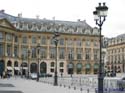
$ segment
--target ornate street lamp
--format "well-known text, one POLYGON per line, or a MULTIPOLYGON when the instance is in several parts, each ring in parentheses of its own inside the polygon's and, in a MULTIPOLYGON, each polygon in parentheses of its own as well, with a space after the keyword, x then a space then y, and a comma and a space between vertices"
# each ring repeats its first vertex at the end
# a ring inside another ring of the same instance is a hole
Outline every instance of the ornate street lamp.
POLYGON ((58 56, 57 58, 58 53, 57 48, 58 50, 58 37, 60 36, 58 32, 54 32, 54 34, 53 38, 56 48, 56 57, 55 61, 56 61, 55 67, 54 80, 54 86, 57 86, 58 85, 58 81, 57 70, 57 62, 58 56))
POLYGON ((100 33, 100 37, 99 35, 100 39, 100 58, 99 69, 98 82, 98 93, 103 93, 103 81, 104 77, 103 72, 103 68, 102 70, 103 66, 102 68, 103 65, 101 60, 103 59, 101 59, 102 55, 101 57, 102 45, 102 41, 101 43, 102 39, 100 38, 102 38, 101 34, 102 26, 104 22, 106 19, 108 8, 105 4, 104 2, 102 6, 100 2, 98 7, 96 7, 96 11, 93 12, 94 16, 94 20, 96 21, 96 25, 100 26, 99 27, 100 33))
POLYGON ((29 70, 30 66, 29 68, 30 64, 30 53, 31 53, 29 49, 28 52, 28 77, 27 77, 29 80, 29 74, 30 70, 29 72, 30 68, 29 70))
POLYGON ((40 43, 38 43, 37 48, 37 56, 38 60, 37 69, 37 81, 39 81, 39 66, 40 54, 40 47, 41 49, 40 43))

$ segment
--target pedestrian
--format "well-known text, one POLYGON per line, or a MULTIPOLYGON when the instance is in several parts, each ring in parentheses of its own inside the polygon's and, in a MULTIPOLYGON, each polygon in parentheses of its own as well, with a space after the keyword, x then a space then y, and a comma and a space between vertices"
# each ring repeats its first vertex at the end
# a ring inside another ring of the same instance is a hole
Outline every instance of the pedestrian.
POLYGON ((1 80, 3 77, 3 72, 1 72, 1 75, 0 73, 1 76, 1 80))

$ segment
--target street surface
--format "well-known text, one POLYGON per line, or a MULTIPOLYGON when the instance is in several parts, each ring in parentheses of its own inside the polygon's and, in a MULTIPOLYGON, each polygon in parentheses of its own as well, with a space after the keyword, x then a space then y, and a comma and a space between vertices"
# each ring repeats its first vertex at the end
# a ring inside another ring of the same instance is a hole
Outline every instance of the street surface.
MULTIPOLYGON (((17 77, 15 78, 16 77, 12 77, 8 79, 0 79, 0 85, 1 83, 0 89, 0 93, 88 93, 87 91, 83 91, 82 89, 82 91, 78 89, 70 88, 62 86, 53 86, 53 84, 48 84, 40 82, 38 82, 35 80, 28 80, 24 78, 17 77)), ((90 92, 93 93, 95 92, 90 92)))
MULTIPOLYGON (((86 86, 84 86, 80 87, 80 85, 78 89, 78 87, 71 86, 67 86, 67 84, 65 85, 62 84, 61 86, 60 84, 57 86, 53 86, 53 83, 50 83, 41 81, 41 78, 39 82, 38 82, 35 80, 28 79, 24 78, 16 77, 12 77, 8 79, 0 79, 0 93, 95 93, 94 89, 95 90, 93 87, 88 88, 90 87, 86 86)), ((104 93, 125 93, 125 91, 121 92, 115 91, 111 92, 109 91, 104 93)), ((44 80, 47 81, 47 78, 44 80)))

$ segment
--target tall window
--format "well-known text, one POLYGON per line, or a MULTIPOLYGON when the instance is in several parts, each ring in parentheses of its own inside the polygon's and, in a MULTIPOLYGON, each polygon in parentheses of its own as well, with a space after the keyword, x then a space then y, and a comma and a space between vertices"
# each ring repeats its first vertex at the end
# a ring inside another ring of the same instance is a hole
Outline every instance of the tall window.
POLYGON ((62 61, 60 64, 60 67, 64 67, 64 63, 62 61))
POLYGON ((93 43, 96 48, 98 45, 97 39, 96 41, 95 39, 93 43))
POLYGON ((11 56, 12 46, 8 44, 7 47, 7 56, 11 56))
POLYGON ((73 44, 73 40, 72 39, 68 39, 67 41, 67 45, 70 46, 74 45, 73 44))
POLYGON ((41 53, 40 51, 41 55, 41 58, 47 58, 47 49, 43 47, 40 49, 41 53))
POLYGON ((32 58, 36 58, 36 48, 32 47, 32 58))
POLYGON ((82 41, 80 40, 76 40, 76 45, 80 47, 81 45, 82 47, 82 41))
POLYGON ((1 31, 0 33, 0 41, 4 40, 3 39, 3 35, 1 31))
POLYGON ((14 36, 14 42, 17 43, 18 41, 18 37, 16 36, 14 36))
POLYGON ((50 39, 50 44, 53 45, 54 45, 54 39, 50 39))
POLYGON ((25 36, 23 36, 22 41, 22 43, 27 43, 27 37, 25 36))
POLYGON ((60 59, 64 59, 65 57, 65 49, 64 48, 60 48, 59 51, 59 57, 60 59))
POLYGON ((68 49, 68 59, 70 60, 74 59, 74 54, 73 47, 72 49, 68 49))
POLYGON ((10 33, 6 34, 6 40, 8 41, 12 41, 12 34, 8 34, 10 33))
POLYGON ((77 49, 77 59, 82 59, 82 51, 83 53, 82 49, 77 49))
POLYGON ((45 36, 42 36, 41 40, 41 44, 44 45, 45 45, 47 41, 45 36))
POLYGON ((91 50, 92 49, 86 49, 85 52, 86 56, 86 60, 90 60, 91 56, 90 58, 91 50))
POLYGON ((4 51, 3 44, 0 44, 0 56, 3 56, 4 51))
POLYGON ((27 49, 29 49, 25 46, 22 46, 22 55, 24 55, 24 58, 27 58, 27 49))
POLYGON ((90 40, 87 39, 86 42, 86 46, 90 46, 90 40))
POLYGON ((60 45, 64 45, 64 39, 62 38, 59 40, 60 44, 60 45))
POLYGON ((18 47, 16 46, 14 46, 14 56, 17 57, 18 57, 18 47))
POLYGON ((55 57, 55 48, 50 48, 50 58, 54 59, 55 57))
POLYGON ((97 60, 98 58, 99 50, 95 49, 94 52, 94 60, 97 60))
POLYGON ((54 67, 54 62, 51 62, 51 67, 54 67))
POLYGON ((36 37, 33 36, 32 39, 32 43, 35 44, 36 42, 36 37))

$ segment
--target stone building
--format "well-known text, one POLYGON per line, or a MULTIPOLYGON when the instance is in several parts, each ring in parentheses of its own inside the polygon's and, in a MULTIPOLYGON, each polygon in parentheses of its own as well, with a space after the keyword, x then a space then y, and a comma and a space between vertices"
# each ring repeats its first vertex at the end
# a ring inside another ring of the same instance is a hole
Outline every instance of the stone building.
POLYGON ((21 14, 17 16, 13 16, 9 14, 5 13, 5 11, 1 9, 0 14, 0 72, 7 71, 11 72, 13 74, 11 75, 16 75, 20 73, 27 74, 28 68, 30 73, 37 72, 38 61, 39 61, 39 72, 40 74, 45 73, 54 74, 55 68, 56 49, 55 48, 54 39, 53 41, 54 32, 58 32, 60 34, 58 44, 57 50, 58 54, 57 56, 58 58, 57 66, 58 70, 58 75, 63 74, 63 75, 80 74, 96 74, 98 73, 99 53, 99 31, 96 27, 94 28, 93 28, 89 25, 88 25, 86 21, 81 21, 79 20, 75 22, 69 21, 52 20, 44 19, 40 19, 37 17, 36 19, 30 18, 23 18, 21 14), (38 55, 37 52, 36 54, 38 42, 41 46, 40 51, 40 59, 38 60, 38 55), (28 51, 30 52, 28 55, 28 51))
POLYGON ((120 34, 122 35, 119 35, 116 37, 109 39, 108 43, 107 52, 108 52, 107 55, 108 59, 107 64, 107 71, 110 72, 115 71, 117 73, 121 73, 125 72, 125 34, 120 34))

